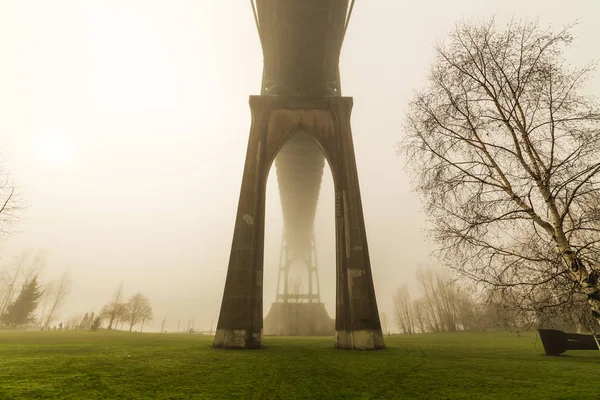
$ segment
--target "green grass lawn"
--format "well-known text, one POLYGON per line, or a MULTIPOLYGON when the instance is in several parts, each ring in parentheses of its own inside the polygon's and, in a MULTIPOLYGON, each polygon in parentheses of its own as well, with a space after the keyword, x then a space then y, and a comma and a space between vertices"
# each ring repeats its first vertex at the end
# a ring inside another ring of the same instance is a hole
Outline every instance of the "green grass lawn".
POLYGON ((265 338, 266 349, 249 351, 212 349, 212 338, 195 335, 129 333, 125 332, 0 332, 0 399, 58 398, 65 399, 388 399, 600 399, 600 351, 572 351, 561 357, 545 357, 540 341, 533 333, 520 337, 511 333, 474 333, 402 335, 385 338, 388 349, 375 352, 355 352, 332 349, 333 338, 265 338))

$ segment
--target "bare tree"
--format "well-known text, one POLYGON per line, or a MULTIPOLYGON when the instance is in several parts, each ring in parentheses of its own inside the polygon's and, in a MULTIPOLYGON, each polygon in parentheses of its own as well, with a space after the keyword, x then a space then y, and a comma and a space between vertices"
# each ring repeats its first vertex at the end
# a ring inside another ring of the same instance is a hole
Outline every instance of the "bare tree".
MULTIPOLYGON (((85 324, 80 324, 82 325, 81 327, 85 329, 91 329, 94 324, 95 324, 96 320, 97 317, 96 317, 94 312, 92 312, 85 324)), ((97 328, 101 327, 99 326, 101 325, 97 325, 97 328)), ((101 324, 101 318, 99 321, 100 321, 101 324)))
MULTIPOLYGON (((8 171, 4 169, 0 169, 0 239, 10 234, 14 225, 18 220, 18 213, 24 207, 21 202, 10 177, 8 171)), ((18 274, 12 274, 8 271, 0 267, 0 314, 4 313, 14 296, 15 287, 19 287, 17 280, 18 274)))
POLYGON ((85 316, 80 313, 75 313, 70 315, 67 319, 65 324, 64 325, 65 329, 79 329, 80 327, 80 323, 84 317, 85 316))
POLYGON ((143 328, 145 324, 146 320, 145 318, 143 319, 142 320, 141 326, 140 328, 140 332, 143 332, 143 328))
POLYGON ((435 276, 434 288, 435 288, 434 294, 436 299, 436 309, 444 331, 451 332, 459 330, 458 323, 458 311, 459 295, 457 286, 446 276, 442 276, 438 270, 435 276))
POLYGON ((427 317, 428 321, 429 329, 434 332, 438 332, 443 331, 443 327, 439 317, 439 304, 436 298, 435 281, 431 270, 419 270, 417 273, 417 280, 420 284, 423 295, 423 299, 424 313, 427 317))
POLYGON ((107 329, 113 329, 113 324, 117 326, 119 321, 125 319, 127 314, 127 308, 126 304, 122 302, 123 290, 123 282, 121 282, 114 294, 113 300, 102 308, 99 314, 100 320, 108 320, 109 324, 107 329))
POLYGON ((4 236, 10 234, 14 225, 18 220, 18 212, 24 208, 8 172, 4 169, 0 171, 0 236, 4 236))
MULTIPOLYGON (((420 269, 417 273, 417 277, 423 297, 419 305, 419 325, 435 332, 449 332, 472 329, 479 326, 476 303, 470 295, 443 269, 420 269)), ((413 304, 413 310, 417 309, 413 304)))
POLYGON ((51 302, 50 309, 46 318, 45 322, 45 326, 49 325, 55 315, 55 312, 63 305, 67 298, 70 292, 71 288, 71 280, 68 272, 65 272, 57 282, 53 282, 47 289, 51 302))
POLYGON ((394 304, 395 320, 397 325, 403 333, 408 334, 414 333, 414 325, 412 311, 412 303, 409 291, 406 285, 398 288, 393 298, 394 304))
POLYGON ((389 322, 388 317, 386 313, 380 313, 380 318, 382 330, 382 332, 384 335, 388 335, 390 334, 389 327, 389 322))
POLYGON ((113 301, 102 308, 99 315, 102 321, 108 321, 109 325, 108 325, 107 329, 113 329, 113 325, 118 330, 118 323, 126 319, 128 314, 127 307, 125 303, 115 302, 113 301))
POLYGON ((77 329, 86 329, 90 326, 93 319, 93 316, 92 319, 87 311, 84 316, 78 321, 80 321, 78 325, 77 324, 77 329))
POLYGON ((424 333, 432 329, 429 327, 430 323, 428 320, 427 312, 425 308, 424 300, 419 298, 420 299, 414 299, 412 305, 413 314, 415 323, 415 327, 418 328, 420 333, 424 333))
POLYGON ((132 296, 128 302, 127 306, 128 310, 128 322, 130 326, 128 331, 131 331, 134 325, 144 321, 152 321, 152 309, 148 298, 144 295, 139 292, 132 296))
POLYGON ((541 29, 535 22, 512 21, 502 28, 493 20, 483 23, 461 23, 451 32, 448 42, 437 47, 437 57, 430 74, 428 87, 417 94, 410 104, 402 148, 416 179, 416 187, 425 200, 427 213, 433 225, 433 235, 441 247, 440 254, 447 263, 464 275, 490 287, 503 288, 502 295, 513 293, 513 298, 535 302, 535 293, 542 289, 553 291, 559 304, 575 294, 587 301, 596 319, 600 318, 600 230, 597 224, 599 212, 600 144, 600 114, 596 102, 580 93, 592 67, 572 68, 563 58, 563 48, 572 43, 571 26, 557 32, 541 29))

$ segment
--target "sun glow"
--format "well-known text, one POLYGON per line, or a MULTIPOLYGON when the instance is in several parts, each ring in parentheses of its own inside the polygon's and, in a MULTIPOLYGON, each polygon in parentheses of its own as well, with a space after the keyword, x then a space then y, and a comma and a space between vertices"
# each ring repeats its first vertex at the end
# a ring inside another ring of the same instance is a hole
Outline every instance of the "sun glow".
POLYGON ((35 157, 37 161, 48 167, 63 167, 71 165, 73 163, 75 156, 75 149, 73 144, 59 137, 54 136, 38 137, 35 148, 35 157))

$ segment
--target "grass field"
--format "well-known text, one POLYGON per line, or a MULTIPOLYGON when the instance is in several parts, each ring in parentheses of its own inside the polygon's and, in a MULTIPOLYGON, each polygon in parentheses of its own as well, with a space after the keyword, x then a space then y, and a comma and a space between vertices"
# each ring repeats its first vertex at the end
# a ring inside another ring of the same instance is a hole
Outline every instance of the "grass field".
POLYGON ((398 399, 600 399, 600 351, 572 351, 561 357, 544 357, 541 344, 534 333, 520 337, 510 333, 460 333, 452 334, 400 335, 386 338, 388 349, 375 352, 352 352, 332 349, 332 338, 265 338, 266 349, 250 351, 212 349, 212 338, 197 335, 149 334, 118 332, 33 332, 21 333, 0 331, 0 399, 60 398, 65 399, 398 399))

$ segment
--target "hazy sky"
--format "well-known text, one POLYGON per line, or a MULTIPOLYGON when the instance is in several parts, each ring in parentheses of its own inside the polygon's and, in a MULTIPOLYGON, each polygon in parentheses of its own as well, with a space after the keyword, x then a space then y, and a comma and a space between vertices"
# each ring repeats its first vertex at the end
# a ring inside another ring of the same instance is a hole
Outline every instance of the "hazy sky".
MULTIPOLYGON (((260 93, 262 54, 248 0, 0 0, 0 148, 5 165, 11 172, 28 207, 18 228, 20 232, 1 244, 0 262, 7 266, 22 248, 44 248, 48 260, 43 276, 49 280, 69 269, 74 287, 61 316, 97 310, 108 301, 121 279, 127 296, 139 290, 148 295, 155 308, 155 330, 166 315, 171 331, 180 320, 196 319, 196 327, 207 328, 217 321, 228 261, 250 122, 248 95, 260 93)), ((396 286, 413 282, 416 267, 436 264, 428 255, 434 247, 424 235, 425 219, 403 168, 403 159, 395 154, 395 144, 402 136, 401 123, 410 95, 424 84, 435 45, 461 18, 488 17, 539 17, 542 24, 560 26, 580 19, 583 23, 574 30, 577 40, 568 55, 573 64, 581 64, 600 58, 600 3, 596 0, 462 0, 446 1, 358 0, 341 54, 342 94, 355 97, 352 124, 374 280, 380 310, 391 314, 391 297, 396 286)), ((334 233, 332 180, 327 170, 318 209, 317 238, 323 297, 331 313, 334 308, 334 233)), ((265 312, 274 298, 282 221, 274 172, 268 186, 265 270, 265 312)), ((600 73, 588 84, 589 93, 600 94, 600 73)))

